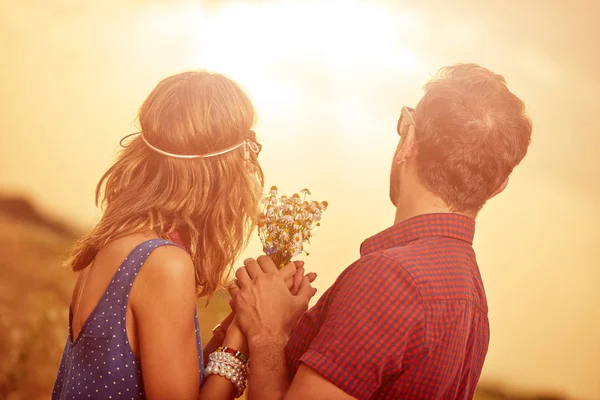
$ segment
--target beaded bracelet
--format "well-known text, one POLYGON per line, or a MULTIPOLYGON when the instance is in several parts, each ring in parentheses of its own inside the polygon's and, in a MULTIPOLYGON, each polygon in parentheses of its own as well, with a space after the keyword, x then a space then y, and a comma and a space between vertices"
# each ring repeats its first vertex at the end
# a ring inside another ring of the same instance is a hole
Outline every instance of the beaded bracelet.
POLYGON ((209 355, 209 361, 205 369, 205 376, 213 374, 222 376, 231 381, 236 386, 237 392, 236 398, 241 396, 245 390, 246 386, 246 381, 248 373, 248 367, 247 362, 242 361, 239 356, 236 356, 235 353, 240 353, 247 361, 247 358, 240 352, 230 348, 224 348, 229 350, 227 351, 220 349, 210 354, 209 355))
POLYGON ((207 366, 205 370, 205 375, 207 376, 212 374, 221 376, 229 380, 236 388, 237 393, 235 397, 240 397, 245 390, 246 386, 246 377, 243 372, 239 369, 228 364, 219 362, 210 361, 207 366))
POLYGON ((216 362, 223 362, 229 364, 238 368, 246 372, 248 368, 248 364, 244 363, 231 354, 222 352, 215 351, 209 355, 209 360, 216 362))
POLYGON ((244 363, 248 363, 248 358, 244 354, 237 350, 224 346, 226 347, 219 347, 216 351, 228 353, 233 355, 237 358, 244 363))

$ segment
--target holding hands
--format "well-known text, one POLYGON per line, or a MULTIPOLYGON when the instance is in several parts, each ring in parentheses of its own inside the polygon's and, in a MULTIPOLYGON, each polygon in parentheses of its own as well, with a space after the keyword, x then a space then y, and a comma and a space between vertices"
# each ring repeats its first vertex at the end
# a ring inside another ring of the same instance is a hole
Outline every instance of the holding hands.
POLYGON ((269 340, 278 339, 286 341, 293 328, 303 313, 307 310, 309 302, 317 291, 310 285, 316 278, 316 274, 312 273, 304 275, 304 263, 300 261, 290 263, 279 270, 269 256, 262 256, 255 260, 250 258, 244 261, 244 267, 239 268, 236 273, 237 279, 227 287, 232 298, 232 303, 240 329, 244 332, 249 342, 262 339, 269 340))
MULTIPOLYGON (((244 267, 239 268, 236 273, 237 279, 227 287, 232 298, 231 304, 233 311, 213 331, 214 335, 205 348, 205 374, 210 375, 220 375, 230 380, 233 385, 225 385, 229 393, 238 396, 244 392, 249 374, 259 381, 263 380, 260 374, 266 371, 279 371, 279 375, 285 375, 284 349, 291 331, 302 315, 307 310, 309 302, 317 291, 310 284, 317 278, 315 273, 304 274, 303 262, 299 261, 290 263, 279 270, 268 256, 261 256, 257 260, 247 259, 244 263, 244 267), (268 365, 273 359, 264 360, 266 354, 278 354, 276 361, 270 368, 249 370, 247 355, 256 360, 258 365, 268 365)), ((218 378, 208 380, 203 386, 207 391, 209 386, 221 385, 218 378)), ((264 398, 257 394, 256 398, 264 398)))

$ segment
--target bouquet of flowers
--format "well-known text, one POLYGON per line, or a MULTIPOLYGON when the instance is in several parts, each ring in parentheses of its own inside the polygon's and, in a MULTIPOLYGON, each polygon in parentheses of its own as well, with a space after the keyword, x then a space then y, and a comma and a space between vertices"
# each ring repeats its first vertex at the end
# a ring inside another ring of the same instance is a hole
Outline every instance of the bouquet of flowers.
POLYGON ((271 257, 279 269, 289 263, 291 259, 304 252, 309 255, 304 249, 304 242, 310 243, 310 239, 313 235, 311 230, 316 226, 320 226, 321 214, 327 209, 328 203, 324 201, 320 202, 306 200, 307 196, 311 195, 309 190, 305 189, 291 196, 278 196, 278 187, 272 186, 269 195, 262 200, 262 210, 258 224, 258 234, 261 240, 265 254, 271 257))

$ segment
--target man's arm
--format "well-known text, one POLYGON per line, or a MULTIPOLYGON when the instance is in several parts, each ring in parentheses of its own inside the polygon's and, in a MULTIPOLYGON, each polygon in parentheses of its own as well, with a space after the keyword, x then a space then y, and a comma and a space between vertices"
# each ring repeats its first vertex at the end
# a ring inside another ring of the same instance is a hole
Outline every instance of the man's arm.
POLYGON ((250 354, 253 354, 252 363, 258 367, 250 369, 248 395, 249 400, 261 399, 276 400, 303 400, 307 399, 316 400, 351 400, 355 398, 346 393, 314 370, 302 363, 291 383, 286 363, 285 348, 288 338, 282 337, 277 340, 273 338, 261 341, 254 341, 250 343, 250 354))
POLYGON ((263 256, 257 260, 249 259, 245 261, 245 267, 237 270, 236 274, 238 287, 234 294, 234 303, 238 320, 248 339, 249 351, 251 360, 248 385, 249 399, 282 399, 289 386, 289 377, 286 364, 285 349, 292 328, 307 308, 310 299, 316 292, 310 285, 309 277, 304 275, 296 295, 292 294, 283 277, 270 258, 263 256))
POLYGON ((287 400, 302 400, 306 399, 317 400, 351 400, 356 398, 345 392, 333 383, 329 381, 316 371, 304 364, 301 364, 284 399, 287 400))
MULTIPOLYGON (((251 360, 248 381, 248 400, 262 399, 267 400, 296 399, 318 399, 349 400, 354 398, 343 391, 312 369, 303 365, 299 369, 292 383, 287 366, 285 350, 289 337, 285 329, 278 328, 276 324, 254 324, 254 328, 259 327, 276 329, 248 332, 248 343, 251 360)), ((237 274, 241 284, 246 290, 239 302, 242 320, 248 315, 247 306, 251 304, 260 307, 261 299, 260 295, 269 292, 267 297, 261 298, 276 306, 273 310, 262 315, 255 314, 250 318, 250 322, 255 323, 269 314, 275 317, 277 306, 284 306, 278 310, 286 309, 282 297, 288 294, 281 290, 276 294, 277 290, 270 290, 264 282, 268 282, 254 260, 246 260, 246 269, 242 268, 237 274), (251 282, 256 284, 254 292, 248 291, 251 282)), ((317 276, 310 276, 301 281, 300 287, 292 293, 297 292, 300 299, 304 297, 308 300, 314 293, 309 284, 317 276)), ((262 258, 260 266, 271 272, 271 279, 275 271, 270 268, 269 261, 262 258)), ((239 293, 239 288, 235 287, 232 294, 235 299, 239 293)), ((304 300, 300 300, 299 305, 305 308, 304 300)), ((287 299, 288 305, 295 304, 287 299)), ((284 319, 276 318, 279 322, 284 319)), ((257 312, 255 308, 251 312, 257 312)))
POLYGON ((248 400, 265 399, 283 399, 290 385, 290 378, 286 363, 285 349, 288 339, 287 335, 280 335, 279 337, 257 338, 253 338, 249 345, 249 351, 252 358, 252 365, 249 371, 248 386, 248 400))

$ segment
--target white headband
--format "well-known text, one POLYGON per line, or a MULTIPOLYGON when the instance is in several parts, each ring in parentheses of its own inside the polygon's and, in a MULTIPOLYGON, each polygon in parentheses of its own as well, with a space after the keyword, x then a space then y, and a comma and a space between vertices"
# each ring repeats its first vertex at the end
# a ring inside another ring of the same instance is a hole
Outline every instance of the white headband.
POLYGON ((123 143, 123 141, 132 136, 139 134, 143 141, 149 148, 158 153, 169 157, 183 159, 209 158, 230 152, 244 145, 244 154, 246 159, 248 159, 248 152, 258 153, 260 150, 260 145, 251 139, 247 139, 235 145, 220 151, 198 155, 184 155, 167 152, 156 147, 149 143, 147 139, 146 139, 141 131, 124 136, 119 143, 122 147, 126 147, 123 143))

